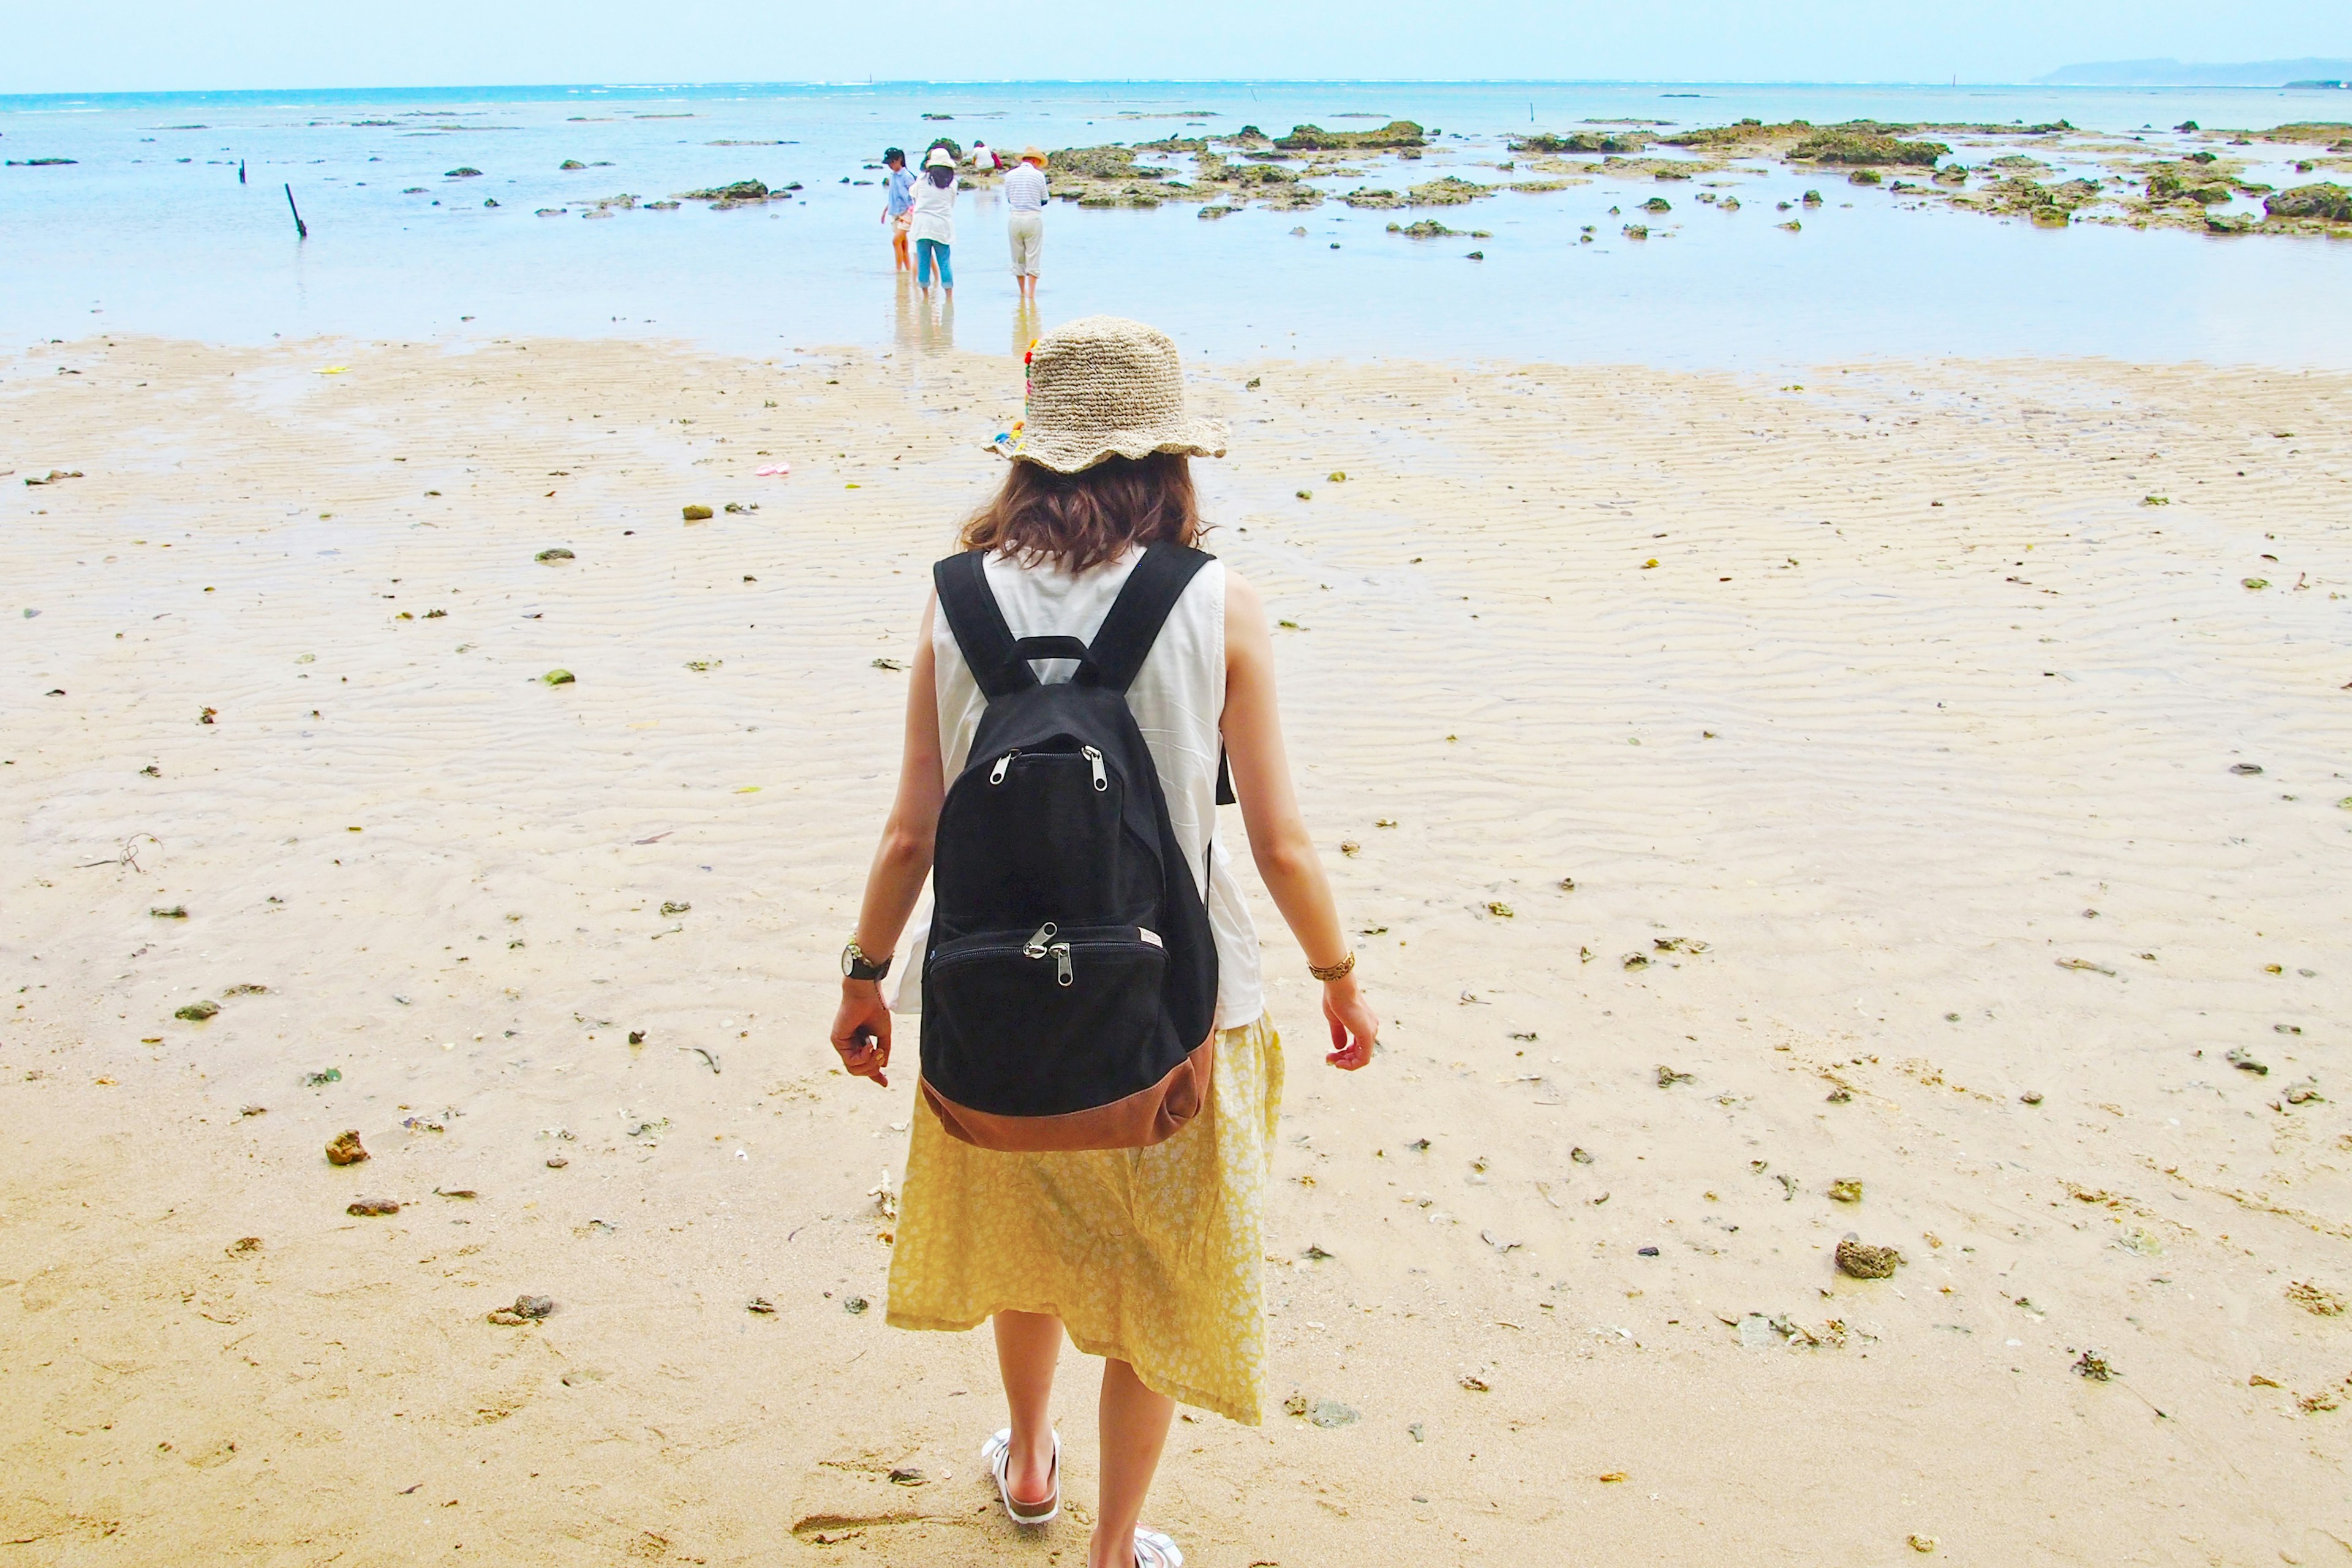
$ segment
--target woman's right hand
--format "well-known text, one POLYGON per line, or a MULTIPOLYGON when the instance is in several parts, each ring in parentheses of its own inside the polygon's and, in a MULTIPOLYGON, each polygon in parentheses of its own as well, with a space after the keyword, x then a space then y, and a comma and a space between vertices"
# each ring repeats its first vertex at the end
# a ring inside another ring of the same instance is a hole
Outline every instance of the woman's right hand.
POLYGON ((1352 972, 1339 980, 1324 984, 1323 1011, 1330 1030, 1333 1050, 1325 1057, 1328 1064, 1343 1070, 1354 1071, 1369 1064, 1373 1055, 1379 1031, 1378 1016, 1366 998, 1352 972))
POLYGON ((891 1015, 877 983, 844 979, 842 999, 830 1034, 831 1043, 840 1057, 845 1069, 853 1076, 868 1079, 887 1089, 887 1068, 890 1055, 891 1015))

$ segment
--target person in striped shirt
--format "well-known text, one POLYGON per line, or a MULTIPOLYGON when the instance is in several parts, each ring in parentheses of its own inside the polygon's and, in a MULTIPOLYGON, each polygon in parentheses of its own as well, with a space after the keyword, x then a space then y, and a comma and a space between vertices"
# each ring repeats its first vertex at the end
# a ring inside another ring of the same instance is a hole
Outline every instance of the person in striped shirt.
POLYGON ((1043 236, 1043 210, 1047 197, 1046 154, 1034 145, 1024 148, 1018 165, 1003 179, 1003 189, 1009 207, 1008 230, 1013 268, 1023 304, 1034 306, 1043 236))

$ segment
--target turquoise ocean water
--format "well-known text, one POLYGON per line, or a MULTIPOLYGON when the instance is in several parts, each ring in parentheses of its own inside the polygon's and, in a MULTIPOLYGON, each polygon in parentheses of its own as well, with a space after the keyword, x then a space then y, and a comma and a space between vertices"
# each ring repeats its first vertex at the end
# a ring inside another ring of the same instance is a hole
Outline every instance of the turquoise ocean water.
MULTIPOLYGON (((1741 118, 2071 123, 2165 142, 2180 121, 2227 128, 2352 118, 2352 93, 2278 89, 1402 83, 718 85, 0 97, 0 342, 22 344, 119 331, 239 342, 327 334, 410 340, 542 334, 677 338, 757 355, 832 343, 1007 349, 1020 331, 993 194, 961 198, 954 312, 934 321, 895 285, 870 163, 887 142, 919 147, 935 132, 1015 149, 1318 124, 1339 130, 1410 117, 1445 133, 1412 178, 1451 171, 1487 180, 1509 133, 1624 118, 1699 126, 1741 118), (718 213, 698 205, 584 218, 595 200, 627 193, 646 200, 746 177, 804 186, 795 200, 718 213), (282 187, 290 184, 310 232, 299 240, 282 187)), ((1743 178, 1735 215, 1677 200, 1671 240, 1627 241, 1608 209, 1655 193, 1648 184, 1503 195, 1435 216, 1493 238, 1418 242, 1384 232, 1397 215, 1328 205, 1303 215, 1252 209, 1204 223, 1193 206, 1050 212, 1042 300, 1046 321, 1107 310, 1154 321, 1199 353, 1516 358, 1765 370, 1858 357, 2049 354, 2337 368, 2352 365, 2352 242, 2273 237, 2215 237, 2083 225, 2055 231, 1930 208, 1777 168, 1743 178), (1778 230, 1776 206, 1812 184, 1830 197, 1796 235, 1778 230)))

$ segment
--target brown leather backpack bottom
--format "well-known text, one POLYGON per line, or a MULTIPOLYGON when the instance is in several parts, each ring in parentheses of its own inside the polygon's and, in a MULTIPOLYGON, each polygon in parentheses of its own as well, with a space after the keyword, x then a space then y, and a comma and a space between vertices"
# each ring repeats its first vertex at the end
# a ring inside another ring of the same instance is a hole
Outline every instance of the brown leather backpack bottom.
POLYGON ((922 1099, 952 1137, 983 1149, 1009 1152, 1066 1152, 1149 1147, 1171 1138, 1198 1115, 1209 1100, 1216 1037, 1213 1033, 1156 1084, 1105 1106, 1055 1116, 1029 1117, 990 1114, 954 1103, 939 1093, 927 1079, 919 1080, 922 1099))

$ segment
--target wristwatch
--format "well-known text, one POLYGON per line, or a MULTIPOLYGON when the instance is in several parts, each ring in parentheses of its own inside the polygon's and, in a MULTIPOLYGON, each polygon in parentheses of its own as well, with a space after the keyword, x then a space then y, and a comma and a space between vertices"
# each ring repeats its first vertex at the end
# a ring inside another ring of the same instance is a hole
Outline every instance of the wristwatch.
POLYGON ((893 962, 893 956, 887 956, 878 963, 869 961, 857 942, 853 938, 844 948, 841 960, 842 973, 845 978, 868 982, 879 982, 887 976, 893 962))

